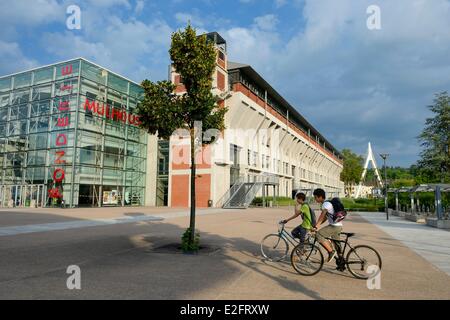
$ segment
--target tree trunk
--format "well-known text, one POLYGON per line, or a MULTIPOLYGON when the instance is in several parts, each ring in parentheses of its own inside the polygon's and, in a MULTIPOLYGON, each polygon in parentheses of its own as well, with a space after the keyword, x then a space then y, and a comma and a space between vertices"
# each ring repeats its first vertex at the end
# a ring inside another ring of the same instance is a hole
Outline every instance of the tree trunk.
POLYGON ((191 246, 194 242, 195 236, 195 211, 196 207, 195 196, 195 179, 196 175, 195 152, 195 129, 191 129, 190 135, 191 141, 191 167, 190 188, 191 196, 190 201, 190 232, 189 243, 191 246))

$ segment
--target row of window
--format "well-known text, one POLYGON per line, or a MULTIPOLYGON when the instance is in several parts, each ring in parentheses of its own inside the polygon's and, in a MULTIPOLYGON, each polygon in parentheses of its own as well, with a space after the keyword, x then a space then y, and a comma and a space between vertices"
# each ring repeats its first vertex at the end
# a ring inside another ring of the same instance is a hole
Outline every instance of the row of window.
MULTIPOLYGON (((65 167, 61 167, 64 171, 64 185, 71 185, 73 177, 75 179, 73 183, 100 184, 102 180, 104 184, 108 184, 145 187, 146 173, 138 172, 132 172, 114 169, 103 168, 103 170, 95 167, 83 166, 75 166, 75 176, 72 175, 72 166, 67 166, 65 167)), ((8 168, 3 170, 3 178, 0 174, 0 182, 3 184, 21 184, 25 183, 32 184, 45 184, 53 181, 53 177, 54 167, 32 167, 20 170, 13 168, 8 168)))
MULTIPOLYGON (((43 84, 64 79, 78 77, 80 65, 80 60, 75 60, 67 63, 42 68, 8 77, 0 78, 0 93, 43 84)), ((94 65, 81 59, 81 77, 97 83, 101 85, 106 86, 119 93, 128 95, 134 98, 138 98, 142 95, 143 90, 140 86, 110 72, 100 67, 94 65)))
MULTIPOLYGON (((314 180, 323 183, 336 182, 337 180, 332 179, 305 169, 299 168, 298 169, 293 165, 290 166, 288 162, 282 162, 282 164, 280 160, 273 159, 271 167, 270 156, 261 155, 261 169, 267 169, 272 168, 274 172, 281 174, 290 175, 296 177, 298 176, 304 179, 314 180)), ((247 163, 249 166, 256 167, 258 166, 257 160, 258 158, 258 153, 248 149, 247 154, 247 163)))
MULTIPOLYGON (((39 133, 52 132, 60 130, 74 129, 76 125, 76 112, 70 112, 68 113, 61 113, 50 116, 40 116, 5 122, 0 121, 0 137, 15 136, 22 136, 30 134, 39 133), (68 124, 62 127, 61 118, 68 124)), ((146 143, 146 135, 145 131, 134 125, 127 125, 121 121, 117 121, 79 112, 78 128, 83 130, 95 132, 103 132, 103 126, 105 135, 146 143)), ((0 111, 0 116, 2 115, 0 111)))

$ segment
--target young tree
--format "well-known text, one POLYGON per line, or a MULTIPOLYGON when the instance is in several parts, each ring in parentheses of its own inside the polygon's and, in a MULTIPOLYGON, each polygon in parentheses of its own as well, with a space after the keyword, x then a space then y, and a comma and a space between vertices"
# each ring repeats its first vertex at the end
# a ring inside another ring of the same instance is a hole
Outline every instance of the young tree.
POLYGON ((446 91, 435 95, 434 104, 428 107, 435 115, 431 118, 427 118, 426 120, 424 129, 418 138, 423 149, 420 155, 421 157, 418 163, 419 168, 422 170, 422 176, 428 176, 433 180, 444 183, 450 181, 450 98, 446 91))
POLYGON ((352 186, 360 182, 361 177, 363 170, 363 163, 364 159, 360 156, 354 153, 348 149, 343 149, 342 154, 344 159, 343 170, 341 173, 341 179, 344 183, 347 189, 347 194, 350 195, 352 186))
POLYGON ((173 33, 171 39, 170 57, 175 70, 181 77, 186 92, 181 94, 175 94, 175 85, 169 81, 159 81, 155 83, 145 79, 142 83, 145 93, 143 101, 137 108, 137 112, 141 120, 141 127, 146 129, 150 134, 157 134, 159 138, 169 139, 176 130, 181 129, 188 130, 190 137, 190 164, 191 168, 190 183, 190 230, 188 242, 191 246, 195 239, 195 214, 196 204, 195 200, 196 154, 199 150, 198 146, 214 142, 214 137, 208 141, 202 140, 202 134, 199 129, 205 131, 212 129, 222 131, 224 127, 224 116, 227 108, 219 108, 217 104, 218 98, 212 94, 212 84, 217 54, 213 44, 207 40, 206 35, 197 36, 195 30, 189 24, 184 30, 173 33))

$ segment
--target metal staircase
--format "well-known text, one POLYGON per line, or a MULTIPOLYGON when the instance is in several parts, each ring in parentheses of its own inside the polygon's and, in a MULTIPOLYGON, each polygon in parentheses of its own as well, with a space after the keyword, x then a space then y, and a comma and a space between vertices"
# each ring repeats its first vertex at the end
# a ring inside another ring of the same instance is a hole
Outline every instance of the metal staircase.
POLYGON ((268 175, 262 174, 260 175, 252 175, 242 176, 235 182, 218 203, 217 205, 227 209, 236 209, 240 208, 244 209, 248 207, 261 189, 265 184, 278 184, 278 177, 274 175, 268 175))

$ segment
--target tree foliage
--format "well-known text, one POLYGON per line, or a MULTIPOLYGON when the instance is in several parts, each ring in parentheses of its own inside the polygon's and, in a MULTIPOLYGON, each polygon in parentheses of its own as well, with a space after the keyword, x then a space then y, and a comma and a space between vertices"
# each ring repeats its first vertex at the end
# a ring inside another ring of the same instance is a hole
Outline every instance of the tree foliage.
MULTIPOLYGON (((344 159, 343 169, 341 173, 341 179, 345 185, 350 191, 352 186, 359 183, 360 181, 363 170, 363 163, 364 159, 361 156, 354 153, 349 149, 345 149, 341 151, 344 159)), ((346 194, 350 194, 349 190, 346 194)))
POLYGON ((173 33, 169 52, 173 67, 178 74, 186 90, 184 93, 175 94, 176 85, 168 81, 159 81, 155 83, 146 79, 142 83, 145 93, 143 101, 138 106, 137 111, 141 120, 141 127, 146 129, 150 134, 157 134, 160 138, 169 139, 176 129, 184 129, 188 131, 190 136, 190 148, 191 182, 190 186, 191 202, 191 210, 188 243, 188 247, 192 246, 196 240, 195 233, 195 183, 196 171, 195 156, 198 151, 197 145, 212 143, 214 139, 203 140, 200 133, 195 131, 199 121, 203 131, 214 129, 218 132, 224 129, 224 116, 227 110, 226 108, 219 108, 217 104, 218 98, 212 92, 213 74, 215 70, 217 54, 214 44, 207 39, 206 35, 197 36, 195 29, 188 25, 184 30, 173 33))
POLYGON ((434 104, 428 107, 434 116, 426 119, 424 130, 418 137, 423 149, 420 155, 421 158, 418 162, 418 167, 421 172, 421 176, 433 181, 428 182, 450 182, 450 98, 446 91, 435 95, 434 104))

